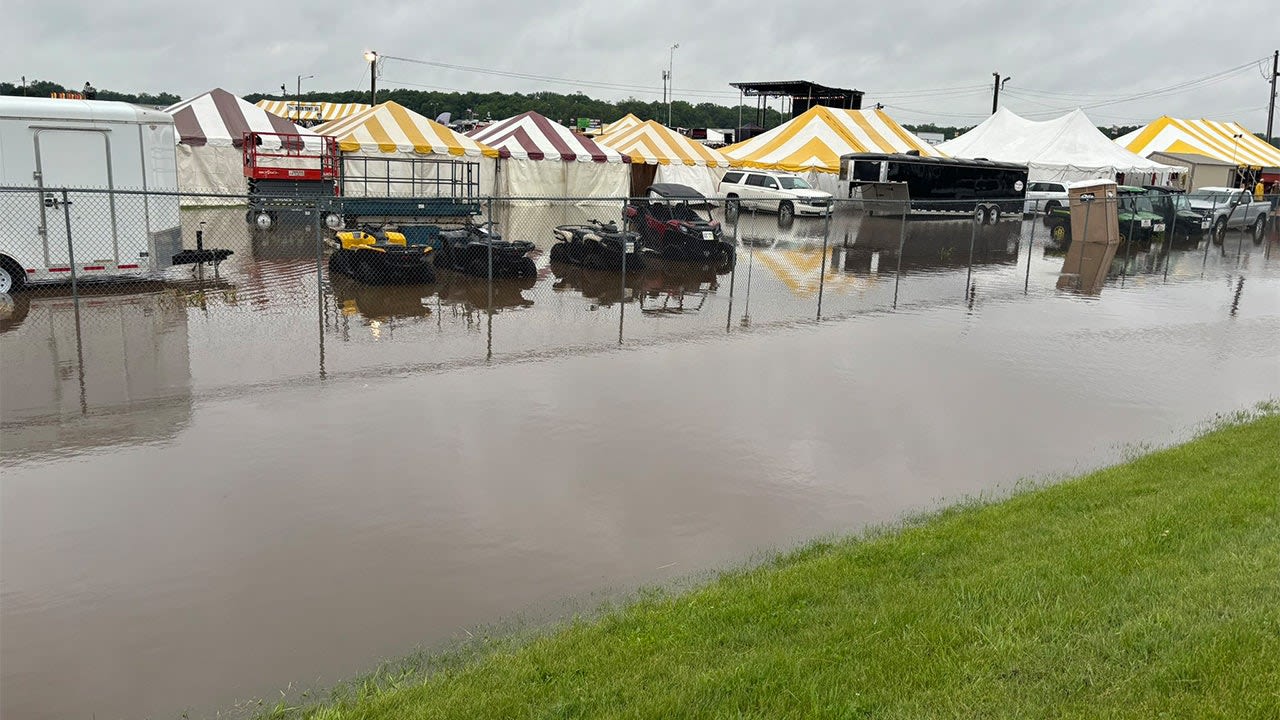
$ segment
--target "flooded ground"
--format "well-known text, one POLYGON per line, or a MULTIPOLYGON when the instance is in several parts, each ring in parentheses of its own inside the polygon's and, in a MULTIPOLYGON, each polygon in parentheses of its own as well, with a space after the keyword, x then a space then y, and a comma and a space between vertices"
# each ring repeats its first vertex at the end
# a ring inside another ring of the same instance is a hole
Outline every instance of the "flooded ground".
MULTIPOLYGON (((1032 220, 976 228, 966 221, 901 223, 847 213, 780 229, 774 216, 744 217, 737 230, 738 262, 732 272, 658 263, 634 277, 538 262, 539 278, 495 283, 445 272, 431 286, 369 287, 328 275, 308 230, 249 233, 241 210, 184 211, 188 245, 203 220, 205 244, 236 250, 215 276, 178 269, 163 285, 86 289, 77 304, 64 291, 17 297, 0 325, 0 473, 0 716, 12 718, 207 716, 288 686, 322 686, 423 646, 434 647, 516 614, 554 615, 562 604, 677 579, 830 533, 845 532, 1029 477, 1054 477, 1117 460, 1133 447, 1187 438, 1199 421, 1280 394, 1280 247, 1230 234, 1222 247, 1122 248, 1104 282, 1093 286, 1032 220)), ((551 225, 605 215, 602 208, 501 208, 504 231, 548 245, 551 225)))

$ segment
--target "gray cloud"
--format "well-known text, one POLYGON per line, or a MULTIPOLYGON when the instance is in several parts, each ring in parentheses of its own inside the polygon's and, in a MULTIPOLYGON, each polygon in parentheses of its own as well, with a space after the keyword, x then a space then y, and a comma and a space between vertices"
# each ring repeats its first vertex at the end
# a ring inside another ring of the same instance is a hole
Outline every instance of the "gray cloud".
POLYGON ((735 103, 730 81, 801 79, 866 90, 868 102, 883 101, 901 121, 973 124, 990 111, 991 72, 1012 76, 1001 103, 1025 115, 1044 118, 1082 104, 1097 124, 1133 124, 1164 114, 1239 120, 1257 131, 1264 129, 1268 88, 1258 68, 1250 67, 1183 92, 1122 102, 1111 101, 1199 78, 1269 55, 1280 43, 1280 11, 1271 0, 1244 0, 1216 6, 1184 0, 1155 3, 1040 3, 994 0, 946 4, 809 1, 802 3, 618 1, 534 4, 515 0, 475 0, 465 3, 341 2, 314 0, 304 5, 229 2, 191 6, 150 0, 116 3, 55 0, 10 11, 9 41, 0 50, 6 81, 27 77, 127 91, 171 91, 187 97, 218 85, 239 94, 294 86, 296 75, 313 75, 303 90, 366 88, 369 74, 361 52, 372 47, 381 54, 553 77, 648 88, 628 90, 503 77, 386 60, 380 84, 482 91, 580 91, 599 98, 658 98, 671 43, 680 43, 673 66, 677 99, 735 103))

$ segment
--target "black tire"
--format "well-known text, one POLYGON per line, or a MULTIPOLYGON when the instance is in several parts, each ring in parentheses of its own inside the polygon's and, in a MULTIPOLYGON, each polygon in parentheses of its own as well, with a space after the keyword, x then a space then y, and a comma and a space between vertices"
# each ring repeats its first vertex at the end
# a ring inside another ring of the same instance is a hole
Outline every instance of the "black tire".
POLYGON ((980 204, 975 207, 973 214, 973 223, 980 225, 986 225, 988 222, 989 214, 987 206, 983 204, 980 204))
POLYGON ((1267 222, 1267 217, 1265 213, 1258 215, 1252 229, 1252 239, 1255 244, 1261 244, 1264 236, 1267 222))
POLYGON ((662 254, 664 259, 669 260, 682 260, 685 254, 680 246, 676 243, 668 243, 663 247, 662 254))
POLYGON ((516 274, 520 277, 533 277, 537 275, 537 268, 535 262, 530 258, 522 258, 518 265, 516 274))
POLYGON ((21 291, 26 286, 26 274, 23 268, 15 261, 8 257, 0 256, 0 293, 12 293, 21 291))
POLYGON ((795 216, 794 205, 789 201, 784 201, 780 203, 778 212, 779 216, 779 222, 784 225, 789 224, 794 221, 795 216))
POLYGON ((1069 233, 1065 224, 1056 224, 1051 227, 1050 234, 1053 239, 1058 242, 1062 242, 1068 238, 1069 233))
POLYGON ((1001 215, 1001 210, 999 206, 994 204, 988 206, 987 220, 989 224, 993 225, 999 222, 1001 215))
POLYGON ((559 263, 568 262, 568 249, 566 243, 561 242, 552 246, 550 250, 549 257, 550 262, 559 263))
POLYGON ((367 256, 369 251, 360 252, 358 250, 354 259, 354 267, 353 274, 356 279, 367 284, 379 284, 382 279, 379 275, 367 256))
POLYGON ((336 251, 329 256, 328 267, 331 273, 338 273, 345 274, 347 271, 346 264, 342 256, 342 251, 336 251))
POLYGON ((1044 207, 1044 224, 1047 226, 1051 224, 1051 219, 1055 210, 1061 206, 1057 201, 1048 201, 1044 207))
POLYGON ((1220 217, 1215 221, 1211 231, 1212 242, 1215 244, 1220 245, 1224 242, 1226 233, 1227 225, 1226 219, 1220 217))

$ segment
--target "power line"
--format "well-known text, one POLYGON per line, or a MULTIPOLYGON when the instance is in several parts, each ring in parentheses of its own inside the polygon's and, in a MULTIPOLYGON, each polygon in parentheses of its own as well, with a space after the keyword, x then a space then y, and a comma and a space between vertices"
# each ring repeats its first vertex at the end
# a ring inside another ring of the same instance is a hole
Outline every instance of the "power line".
MULTIPOLYGON (((661 94, 661 88, 634 84, 583 80, 535 74, 459 65, 397 56, 386 55, 382 58, 461 72, 469 72, 488 75, 584 87, 653 94, 661 94)), ((681 89, 680 94, 687 96, 718 97, 725 98, 737 97, 738 93, 727 91, 681 89)))

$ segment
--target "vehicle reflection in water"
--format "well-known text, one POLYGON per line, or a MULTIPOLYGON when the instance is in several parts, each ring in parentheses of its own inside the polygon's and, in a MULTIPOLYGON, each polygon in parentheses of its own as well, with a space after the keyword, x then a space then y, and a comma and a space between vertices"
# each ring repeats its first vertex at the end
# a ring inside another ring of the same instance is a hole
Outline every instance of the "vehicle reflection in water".
POLYGON ((183 297, 152 282, 148 292, 121 293, 107 286, 82 285, 78 307, 67 289, 58 295, 23 293, 12 296, 13 307, 0 324, 0 395, 3 399, 3 415, 0 419, 0 450, 9 462, 43 454, 122 444, 142 444, 175 437, 191 417, 191 381, 188 350, 187 303, 183 297))
POLYGON ((649 314, 665 314, 695 312, 701 309, 707 297, 717 292, 730 269, 707 264, 665 260, 656 256, 647 260, 644 270, 626 273, 625 280, 622 272, 584 268, 573 264, 556 262, 548 265, 553 279, 552 288, 558 292, 576 291, 592 303, 591 309, 611 307, 619 302, 626 303, 638 302, 641 312, 649 314))
POLYGON ((970 219, 936 219, 903 221, 899 218, 867 217, 862 220, 852 243, 843 245, 844 256, 839 266, 848 270, 868 269, 873 255, 879 254, 878 265, 883 272, 887 258, 896 269, 900 249, 902 271, 910 273, 960 269, 973 265, 1013 265, 1017 263, 1021 233, 1021 223, 1004 221, 989 225, 978 225, 970 219))

